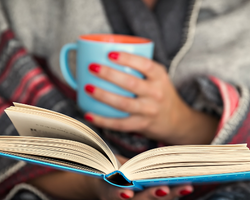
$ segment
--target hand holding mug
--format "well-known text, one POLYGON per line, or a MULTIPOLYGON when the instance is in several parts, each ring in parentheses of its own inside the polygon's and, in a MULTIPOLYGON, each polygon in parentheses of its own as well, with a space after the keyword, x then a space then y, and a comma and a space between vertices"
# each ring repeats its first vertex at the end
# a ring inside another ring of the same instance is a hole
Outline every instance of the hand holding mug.
POLYGON ((213 137, 216 129, 217 121, 209 116, 191 109, 189 106, 184 103, 177 93, 164 67, 160 64, 147 58, 123 52, 110 52, 109 59, 113 62, 122 66, 127 66, 140 72, 146 79, 138 78, 98 63, 91 63, 89 67, 91 73, 100 78, 116 85, 136 95, 136 98, 126 97, 106 91, 93 84, 88 84, 85 89, 91 97, 119 110, 126 112, 130 114, 127 118, 108 118, 92 113, 86 113, 85 118, 100 127, 121 131, 130 132, 138 132, 149 138, 168 143, 175 144, 181 144, 210 143, 213 137))
POLYGON ((147 39, 129 36, 117 35, 103 35, 91 35, 81 36, 76 44, 69 44, 63 47, 60 57, 60 61, 63 74, 70 86, 77 91, 77 101, 80 108, 87 113, 84 118, 101 127, 121 131, 128 131, 138 132, 149 138, 164 142, 171 144, 207 144, 211 142, 214 137, 217 126, 218 120, 210 116, 192 109, 184 103, 177 93, 163 65, 151 60, 153 52, 153 43, 147 39), (67 60, 67 55, 70 50, 77 50, 77 76, 75 81, 70 71, 67 60))

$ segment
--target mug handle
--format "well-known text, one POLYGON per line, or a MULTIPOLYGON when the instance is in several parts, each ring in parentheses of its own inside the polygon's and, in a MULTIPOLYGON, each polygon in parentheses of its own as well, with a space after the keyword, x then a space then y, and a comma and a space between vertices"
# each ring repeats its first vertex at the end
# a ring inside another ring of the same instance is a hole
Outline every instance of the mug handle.
POLYGON ((69 44, 64 45, 60 52, 60 67, 63 75, 67 83, 75 90, 77 89, 77 83, 70 70, 68 62, 68 57, 69 51, 78 49, 77 48, 77 44, 73 43, 69 43, 69 44))

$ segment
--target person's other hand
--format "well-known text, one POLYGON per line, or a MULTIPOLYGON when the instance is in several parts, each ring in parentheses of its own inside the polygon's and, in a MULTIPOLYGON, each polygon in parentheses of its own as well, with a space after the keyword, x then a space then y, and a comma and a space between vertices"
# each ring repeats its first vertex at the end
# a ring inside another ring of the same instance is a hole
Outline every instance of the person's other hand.
MULTIPOLYGON (((171 200, 174 198, 190 194, 193 190, 193 187, 190 185, 186 185, 170 188, 168 186, 164 186, 152 187, 136 193, 132 190, 120 188, 113 186, 101 179, 83 175, 81 174, 65 171, 55 171, 36 178, 29 181, 28 183, 43 191, 47 194, 49 194, 58 198, 75 200, 86 199, 116 200, 122 200, 126 199, 137 200, 171 200)), ((121 164, 125 163, 127 160, 127 158, 117 155, 116 156, 121 164)))
POLYGON ((192 193, 193 189, 191 185, 188 185, 178 186, 170 189, 168 186, 161 186, 148 188, 144 190, 139 192, 135 192, 131 190, 127 189, 119 188, 111 185, 107 183, 102 180, 96 180, 100 183, 97 184, 99 185, 97 188, 99 192, 98 193, 98 198, 102 200, 122 200, 126 199, 137 200, 172 200, 178 197, 180 197, 192 193))
POLYGON ((164 66, 158 63, 146 58, 131 54, 122 52, 111 52, 109 55, 110 60, 117 64, 130 67, 142 73, 146 79, 141 79, 106 66, 98 64, 90 64, 89 69, 92 73, 100 78, 115 84, 135 94, 137 98, 130 98, 118 95, 104 90, 94 85, 86 85, 85 90, 94 98, 119 110, 130 113, 130 116, 126 118, 107 118, 90 113, 85 114, 85 118, 99 127, 128 132, 132 131, 140 133, 149 138, 173 144, 208 143, 213 139, 217 125, 217 120, 207 115, 193 110, 186 105, 178 95, 174 87, 169 78, 164 66))
MULTIPOLYGON (((151 187, 139 192, 135 192, 131 190, 115 187, 102 180, 96 178, 95 182, 95 186, 98 192, 98 198, 102 200, 122 200, 126 199, 137 200, 170 200, 192 193, 193 189, 194 188, 190 185, 184 185, 171 188, 167 186, 163 186, 151 187)), ((122 156, 116 155, 117 158, 121 164, 124 164, 128 159, 122 156)))

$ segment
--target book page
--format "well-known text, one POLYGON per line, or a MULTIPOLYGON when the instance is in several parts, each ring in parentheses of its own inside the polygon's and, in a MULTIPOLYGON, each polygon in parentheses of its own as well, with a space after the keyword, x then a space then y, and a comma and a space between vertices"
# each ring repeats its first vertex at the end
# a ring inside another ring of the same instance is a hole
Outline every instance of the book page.
POLYGON ((85 171, 86 171, 98 174, 103 174, 102 172, 95 169, 91 168, 87 166, 80 165, 76 163, 67 162, 62 160, 55 159, 47 157, 41 157, 25 154, 17 153, 13 153, 1 151, 1 153, 2 153, 13 156, 17 156, 19 157, 28 159, 38 161, 45 162, 43 163, 55 164, 59 166, 68 167, 74 169, 85 171))
POLYGON ((114 155, 106 144, 95 132, 85 125, 74 119, 56 112, 45 110, 47 109, 37 108, 33 109, 33 106, 24 105, 17 104, 18 107, 8 107, 5 111, 13 123, 20 135, 25 136, 45 137, 54 138, 58 138, 72 140, 80 142, 88 145, 96 149, 108 157, 116 169, 118 168, 119 164, 114 155))
POLYGON ((204 175, 221 174, 230 173, 241 172, 245 172, 249 171, 250 167, 250 163, 246 163, 244 164, 239 165, 211 166, 200 166, 194 167, 196 166, 190 167, 182 167, 166 168, 141 172, 129 174, 126 174, 126 177, 130 180, 155 179, 153 178, 171 178, 180 177, 197 176, 204 175))
POLYGON ((222 173, 226 173, 248 171, 250 168, 250 152, 245 143, 238 145, 194 145, 172 146, 159 148, 148 151, 138 155, 126 162, 119 170, 124 173, 126 177, 132 180, 155 178, 172 177, 191 176, 215 174, 222 173))
MULTIPOLYGON (((169 146, 158 148, 152 149, 137 155, 125 163, 120 169, 122 170, 126 170, 127 168, 131 168, 131 166, 135 167, 135 163, 141 162, 145 160, 147 161, 145 162, 150 162, 149 159, 152 158, 154 159, 157 156, 161 156, 162 154, 162 157, 158 157, 158 162, 160 163, 163 161, 160 159, 165 159, 166 155, 173 154, 179 154, 183 155, 188 154, 192 154, 201 156, 201 154, 207 154, 211 153, 216 155, 219 150, 219 152, 223 151, 225 153, 232 152, 230 151, 236 152, 234 151, 244 150, 244 152, 249 152, 249 150, 246 146, 246 144, 237 144, 229 145, 231 144, 227 144, 225 145, 183 145, 169 146)), ((168 159, 170 158, 169 156, 168 159)))
POLYGON ((59 161, 63 160, 69 163, 73 162, 82 165, 88 166, 102 172, 102 173, 107 174, 112 172, 115 170, 113 166, 109 160, 105 156, 95 149, 87 145, 78 142, 65 140, 61 139, 43 138, 25 136, 0 136, 0 152, 17 153, 47 158, 52 158, 59 161))

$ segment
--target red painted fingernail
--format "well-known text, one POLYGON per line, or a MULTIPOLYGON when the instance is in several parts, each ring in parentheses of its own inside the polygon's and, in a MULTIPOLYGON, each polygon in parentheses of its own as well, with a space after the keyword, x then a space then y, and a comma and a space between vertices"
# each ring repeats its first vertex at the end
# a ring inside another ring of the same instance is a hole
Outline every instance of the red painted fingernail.
POLYGON ((93 64, 95 63, 89 65, 89 70, 95 73, 99 73, 101 66, 98 64, 93 64))
POLYGON ((115 52, 110 52, 108 55, 109 58, 114 60, 118 60, 119 56, 119 53, 115 52))
POLYGON ((84 116, 85 120, 86 120, 90 122, 94 121, 93 120, 93 117, 91 115, 87 114, 84 116))
POLYGON ((85 86, 85 91, 87 91, 87 92, 92 94, 94 92, 95 88, 94 86, 88 84, 88 85, 85 86))
POLYGON ((156 190, 155 194, 157 195, 155 196, 162 197, 167 195, 167 192, 163 191, 165 190, 159 189, 157 190, 156 190))
POLYGON ((180 194, 184 196, 185 195, 191 194, 192 192, 188 190, 182 190, 181 192, 180 190, 180 194))
POLYGON ((125 199, 127 199, 131 197, 124 193, 121 193, 120 196, 125 199))

